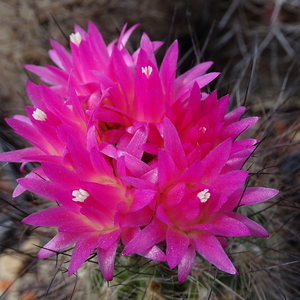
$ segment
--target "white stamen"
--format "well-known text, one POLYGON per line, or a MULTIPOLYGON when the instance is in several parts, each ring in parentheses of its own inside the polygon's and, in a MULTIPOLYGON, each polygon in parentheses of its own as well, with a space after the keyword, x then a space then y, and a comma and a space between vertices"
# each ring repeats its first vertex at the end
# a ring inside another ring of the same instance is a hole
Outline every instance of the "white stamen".
POLYGON ((201 204, 202 203, 208 202, 206 201, 210 198, 211 194, 210 194, 208 189, 204 189, 204 190, 198 193, 197 196, 200 200, 201 204))
POLYGON ((150 66, 145 66, 147 67, 142 67, 142 73, 146 75, 147 78, 149 78, 153 70, 154 69, 150 66))
POLYGON ((47 117, 46 113, 41 110, 37 108, 32 114, 32 116, 35 120, 44 121, 48 118, 47 117))
POLYGON ((207 129, 206 127, 199 127, 199 131, 202 131, 200 132, 204 133, 208 130, 207 129))
POLYGON ((79 46, 82 40, 82 37, 80 33, 78 32, 70 34, 70 41, 78 46, 79 46))
POLYGON ((72 192, 72 196, 74 196, 74 198, 72 200, 76 202, 84 202, 85 199, 91 195, 86 191, 82 189, 78 189, 80 190, 75 190, 72 192))

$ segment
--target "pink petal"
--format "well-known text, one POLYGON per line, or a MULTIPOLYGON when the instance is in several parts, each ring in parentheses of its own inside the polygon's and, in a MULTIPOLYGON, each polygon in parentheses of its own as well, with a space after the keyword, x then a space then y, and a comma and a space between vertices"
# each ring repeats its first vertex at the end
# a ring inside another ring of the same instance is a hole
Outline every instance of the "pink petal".
POLYGON ((125 164, 127 169, 131 172, 132 176, 136 177, 140 177, 149 172, 150 170, 151 172, 151 167, 140 159, 128 153, 121 151, 118 152, 119 157, 123 156, 124 158, 125 164))
POLYGON ((34 147, 29 147, 31 148, 20 149, 22 150, 16 150, 8 152, 0 153, 0 161, 15 162, 24 162, 37 161, 35 160, 34 160, 34 156, 39 155, 46 155, 44 154, 46 153, 39 149, 34 147), (29 156, 33 157, 32 159, 24 159, 24 157, 26 157, 29 156))
POLYGON ((99 210, 95 209, 91 207, 83 207, 80 209, 80 213, 86 217, 89 220, 99 227, 98 229, 104 229, 109 228, 113 225, 113 221, 110 217, 110 216, 99 210))
POLYGON ((97 60, 98 58, 101 63, 99 64, 106 66, 107 63, 109 58, 107 50, 106 45, 101 34, 95 25, 91 22, 89 22, 88 26, 89 42, 92 52, 97 60))
POLYGON ((68 222, 69 218, 73 216, 73 213, 69 212, 66 208, 58 206, 57 207, 49 208, 45 210, 38 212, 32 214, 22 220, 22 222, 23 222, 30 225, 39 226, 55 226, 57 227, 66 222, 68 222))
POLYGON ((183 149, 182 144, 175 127, 169 119, 165 117, 163 123, 163 131, 164 147, 167 152, 171 157, 179 170, 183 170, 187 168, 187 163, 185 154, 183 149))
POLYGON ((156 194, 156 192, 152 190, 148 190, 142 189, 144 190, 134 190, 133 193, 133 201, 129 212, 133 212, 141 209, 150 203, 153 199, 156 194))
MULTIPOLYGON (((70 154, 74 170, 79 174, 82 176, 88 177, 88 175, 94 175, 94 170, 91 163, 89 154, 85 147, 82 146, 74 137, 70 136, 69 135, 67 142, 67 148, 70 154)), ((86 180, 88 179, 87 177, 86 180)))
POLYGON ((94 234, 89 233, 84 235, 77 241, 75 246, 73 250, 68 271, 68 275, 71 276, 86 260, 89 256, 97 247, 98 233, 94 234))
POLYGON ((127 25, 126 23, 123 27, 119 37, 118 43, 118 47, 125 47, 128 40, 131 35, 135 29, 139 26, 138 24, 134 25, 126 31, 127 25))
POLYGON ((194 267, 196 253, 193 245, 191 245, 187 250, 184 256, 178 266, 178 281, 179 283, 183 283, 187 278, 192 269, 193 265, 194 267))
POLYGON ((183 173, 179 178, 178 181, 188 183, 197 183, 202 182, 203 178, 203 170, 202 161, 198 160, 195 162, 185 171, 183 173))
POLYGON ((167 245, 166 252, 166 253, 168 264, 171 269, 178 265, 181 261, 186 253, 187 252, 190 241, 189 237, 182 231, 174 227, 169 226, 167 231, 166 240, 167 245))
POLYGON ((110 232, 106 232, 99 234, 98 241, 98 245, 101 249, 108 250, 113 244, 118 243, 120 236, 122 232, 122 229, 117 229, 110 232))
POLYGON ((16 132, 19 135, 24 138, 33 145, 40 149, 45 153, 53 152, 53 148, 49 144, 47 141, 40 133, 36 128, 29 124, 15 118, 13 119, 5 119, 9 126, 13 128, 16 132))
POLYGON ((107 281, 111 281, 113 279, 114 261, 118 244, 116 241, 111 247, 106 250, 99 247, 98 247, 97 251, 98 257, 98 261, 100 268, 101 271, 104 277, 107 281))
POLYGON ((150 223, 152 218, 153 218, 153 211, 149 206, 145 206, 145 207, 139 210, 129 213, 121 220, 120 219, 119 225, 123 228, 145 227, 146 226, 150 223))
POLYGON ((219 269, 225 272, 232 274, 238 274, 235 268, 224 251, 223 248, 217 238, 213 235, 205 233, 198 233, 196 234, 191 234, 191 237, 194 241, 195 247, 197 252, 206 260, 213 264, 219 269))
POLYGON ((129 255, 135 253, 140 253, 143 251, 152 247, 165 239, 166 226, 159 221, 154 219, 154 220, 134 237, 125 247, 122 252, 122 255, 129 255))
POLYGON ((166 257, 162 250, 158 247, 156 246, 151 247, 153 248, 147 249, 138 253, 139 255, 152 260, 159 261, 166 261, 166 257))
POLYGON ((214 181, 210 183, 213 186, 217 189, 217 191, 227 196, 227 197, 230 195, 244 184, 248 176, 248 172, 246 171, 233 171, 226 174, 219 175, 214 181))
POLYGON ((242 116, 244 113, 246 109, 246 107, 239 107, 235 109, 227 114, 224 119, 225 120, 225 124, 231 124, 238 121, 242 116))
POLYGON ((258 117, 250 117, 234 123, 233 123, 225 127, 224 128, 221 133, 219 137, 223 140, 229 138, 229 137, 233 139, 237 138, 238 136, 246 130, 252 127, 259 119, 258 117))
POLYGON ((180 76, 175 80, 176 84, 176 86, 183 86, 190 82, 196 78, 200 77, 202 75, 212 66, 213 62, 204 62, 194 67, 185 73, 180 76))
POLYGON ((40 250, 38 254, 38 258, 43 259, 51 256, 58 252, 60 252, 66 249, 73 244, 82 236, 76 233, 58 233, 58 234, 45 245, 44 245, 43 249, 40 250))
POLYGON ((70 72, 72 68, 73 65, 72 60, 72 56, 68 53, 64 47, 57 42, 53 40, 49 40, 51 44, 53 48, 54 49, 49 51, 49 54, 52 60, 62 69, 68 72, 70 72))
POLYGON ((260 225, 241 214, 236 213, 232 212, 228 212, 227 214, 228 216, 237 220, 241 222, 245 225, 247 226, 250 231, 252 236, 259 237, 264 237, 264 238, 269 236, 268 232, 260 225))
POLYGON ((125 150, 132 155, 140 159, 141 159, 143 154, 142 145, 145 144, 148 138, 148 134, 149 130, 148 126, 141 126, 135 133, 127 145, 125 150))
POLYGON ((203 172, 203 181, 201 181, 205 184, 211 184, 216 177, 221 171, 227 161, 231 151, 232 143, 231 139, 227 139, 216 147, 202 160, 203 172))
POLYGON ((247 226, 242 222, 239 221, 224 214, 217 214, 213 217, 203 221, 203 224, 208 224, 212 226, 212 228, 208 231, 211 233, 215 235, 230 237, 241 236, 247 236, 251 235, 251 233, 247 226))
POLYGON ((114 176, 112 167, 108 161, 109 160, 106 160, 101 152, 99 152, 96 148, 92 148, 90 152, 90 156, 91 162, 94 168, 98 175, 102 176, 106 176, 110 178, 114 179, 114 176))
POLYGON ((176 72, 176 68, 178 57, 178 42, 174 41, 167 51, 164 58, 160 68, 160 75, 165 92, 166 95, 174 96, 170 93, 173 89, 176 72))
POLYGON ((57 165, 50 163, 44 162, 46 163, 42 163, 42 168, 48 178, 55 183, 65 188, 72 189, 76 187, 78 182, 78 178, 75 173, 63 167, 64 166, 57 165))
MULTIPOLYGON (((40 196, 49 200, 54 201, 56 200, 55 195, 55 193, 61 191, 61 187, 57 185, 50 181, 43 180, 36 175, 34 177, 40 179, 29 178, 29 177, 18 179, 17 182, 24 188, 40 196)), ((17 191, 15 191, 13 196, 16 196, 17 191)))
POLYGON ((279 193, 279 191, 274 189, 268 188, 261 188, 251 187, 246 189, 241 199, 240 205, 250 205, 263 202, 275 196, 279 193))
POLYGON ((159 188, 162 190, 172 182, 178 175, 178 170, 176 167, 174 162, 168 153, 164 150, 159 149, 158 162, 158 180, 159 188))
POLYGON ((166 208, 174 206, 180 203, 183 198, 184 194, 185 196, 186 186, 184 180, 180 180, 180 181, 184 181, 173 185, 166 191, 165 192, 163 196, 162 201, 163 204, 166 208))

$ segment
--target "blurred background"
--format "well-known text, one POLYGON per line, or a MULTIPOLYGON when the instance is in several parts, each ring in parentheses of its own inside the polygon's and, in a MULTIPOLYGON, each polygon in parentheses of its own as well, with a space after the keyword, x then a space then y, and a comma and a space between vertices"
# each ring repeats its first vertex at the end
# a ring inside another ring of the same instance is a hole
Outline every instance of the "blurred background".
POLYGON ((116 38, 125 23, 129 25, 141 24, 130 39, 129 47, 133 50, 138 47, 141 33, 146 32, 152 40, 160 40, 166 43, 157 53, 158 62, 162 59, 166 49, 175 39, 179 39, 180 55, 178 66, 178 75, 196 64, 204 61, 213 60, 214 64, 210 71, 223 72, 209 87, 207 91, 217 89, 220 97, 228 93, 231 97, 230 108, 247 105, 247 115, 258 115, 262 120, 247 134, 263 141, 246 166, 251 172, 250 185, 272 187, 282 191, 278 197, 245 212, 265 227, 271 233, 267 240, 244 238, 231 239, 229 252, 240 273, 238 277, 216 273, 214 268, 199 259, 188 281, 182 285, 176 284, 176 271, 168 271, 164 264, 152 265, 133 257, 130 261, 118 261, 117 276, 110 286, 100 278, 94 258, 83 266, 76 276, 69 277, 65 274, 68 258, 67 254, 44 261, 38 261, 35 256, 41 245, 51 238, 55 230, 40 228, 34 230, 21 222, 23 217, 48 203, 29 193, 12 200, 11 193, 15 185, 15 178, 22 176, 16 164, 2 164, 0 187, 0 299, 10 300, 53 299, 240 299, 299 299, 300 261, 299 175, 300 157, 299 143, 300 111, 299 85, 300 81, 299 65, 300 41, 300 0, 293 0, 109 0, 0 0, 0 106, 1 152, 22 148, 27 144, 14 135, 3 119, 24 112, 24 106, 31 105, 25 93, 26 79, 39 83, 35 76, 26 72, 22 64, 52 65, 47 52, 50 48, 49 39, 54 39, 68 48, 68 39, 75 23, 86 29, 88 21, 94 21, 107 43, 116 38), (123 265, 133 265, 131 269, 123 265))

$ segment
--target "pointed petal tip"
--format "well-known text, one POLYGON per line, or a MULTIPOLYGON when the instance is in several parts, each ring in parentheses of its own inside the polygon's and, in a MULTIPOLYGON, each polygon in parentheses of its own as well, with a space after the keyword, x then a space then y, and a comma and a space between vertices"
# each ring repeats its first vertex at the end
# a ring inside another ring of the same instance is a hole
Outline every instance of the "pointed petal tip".
POLYGON ((68 277, 72 276, 75 272, 76 270, 72 268, 73 269, 69 268, 67 273, 68 277))

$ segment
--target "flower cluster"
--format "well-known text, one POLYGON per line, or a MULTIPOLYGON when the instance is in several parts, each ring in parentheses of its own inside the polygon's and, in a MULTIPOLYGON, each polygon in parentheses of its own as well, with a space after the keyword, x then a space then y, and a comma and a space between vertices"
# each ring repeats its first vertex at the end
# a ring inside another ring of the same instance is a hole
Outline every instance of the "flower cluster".
POLYGON ((100 268, 105 279, 112 280, 116 251, 119 244, 122 248, 121 255, 137 254, 156 261, 166 261, 171 269, 178 266, 178 281, 183 282, 191 271, 197 253, 223 271, 233 274, 238 273, 224 250, 226 246, 226 237, 249 236, 267 237, 267 233, 262 227, 245 216, 234 211, 240 206, 255 204, 266 200, 277 194, 276 189, 245 187, 248 172, 240 169, 254 150, 258 141, 253 139, 237 140, 238 136, 257 122, 258 118, 254 117, 241 119, 246 108, 240 107, 226 114, 228 106, 228 95, 218 100, 216 92, 209 94, 201 93, 201 89, 216 77, 218 73, 204 74, 213 63, 209 62, 200 64, 176 78, 178 47, 176 40, 169 48, 159 68, 154 53, 163 43, 150 41, 146 33, 142 35, 139 49, 131 55, 124 46, 136 26, 128 30, 124 27, 118 39, 106 45, 96 26, 90 22, 87 33, 77 25, 70 37, 71 54, 55 41, 51 41, 53 49, 48 52, 57 66, 24 66, 30 71, 36 74, 49 86, 27 83, 27 93, 34 107, 26 107, 28 117, 17 115, 7 121, 17 134, 29 141, 33 147, 1 154, 0 160, 25 163, 36 162, 41 164, 23 178, 17 180, 19 184, 13 194, 14 198, 26 189, 53 202, 53 207, 28 216, 23 221, 29 225, 58 227, 58 233, 38 254, 38 258, 46 258, 75 244, 68 273, 73 274, 96 248, 100 268))

